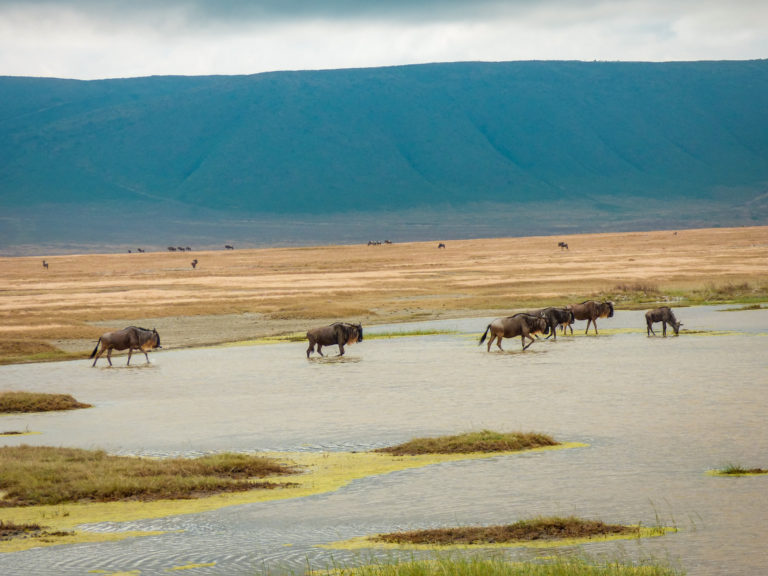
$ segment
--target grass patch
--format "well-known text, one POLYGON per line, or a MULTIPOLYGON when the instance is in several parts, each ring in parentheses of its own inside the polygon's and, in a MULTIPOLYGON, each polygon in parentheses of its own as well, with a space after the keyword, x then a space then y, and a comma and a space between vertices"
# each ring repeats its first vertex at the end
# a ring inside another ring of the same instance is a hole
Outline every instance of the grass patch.
POLYGON ((768 470, 760 468, 747 468, 737 464, 729 464, 723 468, 713 471, 714 475, 723 476, 737 476, 760 475, 768 474, 768 470))
POLYGON ((0 507, 47 505, 75 502, 104 502, 134 500, 149 501, 163 499, 189 499, 225 492, 231 492, 278 487, 283 484, 253 481, 257 478, 295 473, 294 469, 266 457, 227 453, 211 455, 193 459, 179 458, 161 460, 107 455, 104 451, 46 447, 23 446, 0 448, 0 507))
POLYGON ((359 567, 336 567, 330 570, 312 571, 313 576, 677 576, 683 574, 672 568, 655 562, 636 564, 619 562, 593 563, 581 558, 557 558, 540 562, 513 562, 501 556, 441 556, 430 559, 414 559, 407 561, 388 563, 383 562, 359 567))
POLYGON ((33 538, 50 537, 71 536, 72 532, 62 531, 48 531, 47 528, 35 523, 26 523, 20 524, 12 522, 5 522, 0 519, 0 541, 5 541, 18 538, 33 538))
POLYGON ((377 333, 365 333, 365 339, 367 340, 400 338, 401 337, 421 336, 446 335, 458 334, 457 331, 433 329, 425 329, 421 330, 414 330, 392 331, 377 333))
POLYGON ((418 438, 399 445, 377 449, 376 451, 400 456, 405 455, 438 454, 460 454, 480 452, 512 452, 550 446, 556 446, 560 444, 547 435, 535 433, 500 433, 487 430, 472 432, 458 435, 433 438, 418 438))
POLYGON ((543 540, 588 539, 599 536, 639 536, 641 529, 637 526, 627 526, 606 524, 601 521, 583 520, 572 517, 563 518, 557 517, 547 517, 520 521, 513 524, 482 527, 463 527, 421 530, 378 535, 371 537, 372 541, 393 544, 414 544, 443 546, 456 545, 476 545, 526 542, 543 540))
POLYGON ((70 395, 64 394, 33 393, 27 392, 10 392, 0 392, 0 414, 5 413, 18 413, 60 411, 88 408, 93 405, 79 402, 70 395))

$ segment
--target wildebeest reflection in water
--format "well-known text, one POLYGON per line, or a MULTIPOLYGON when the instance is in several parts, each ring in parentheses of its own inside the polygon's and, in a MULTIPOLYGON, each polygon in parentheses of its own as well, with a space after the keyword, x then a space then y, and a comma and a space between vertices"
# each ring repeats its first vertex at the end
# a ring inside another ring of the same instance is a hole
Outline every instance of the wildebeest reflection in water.
POLYGON ((151 330, 134 326, 130 326, 120 330, 103 334, 99 339, 90 357, 91 359, 95 357, 93 365, 94 367, 98 359, 106 349, 107 357, 110 366, 112 366, 111 357, 112 350, 115 349, 120 351, 128 349, 128 358, 127 365, 129 365, 133 349, 144 352, 147 363, 149 363, 147 351, 160 347, 160 338, 158 332, 154 328, 151 330), (101 343, 101 350, 98 349, 101 343))
POLYGON ((338 345, 339 349, 339 356, 344 356, 344 346, 352 344, 363 340, 363 331, 361 323, 355 324, 341 322, 337 322, 330 325, 311 329, 307 333, 307 337, 309 341, 309 346, 307 350, 307 358, 309 358, 317 344, 317 353, 323 356, 321 350, 323 346, 338 345))
POLYGON ((520 313, 509 317, 496 319, 489 324, 481 338, 479 344, 484 342, 489 331, 491 332, 491 336, 488 342, 487 348, 488 352, 495 338, 498 347, 502 351, 501 343, 502 338, 509 338, 520 336, 521 338, 522 349, 525 350, 535 341, 534 334, 541 332, 545 335, 549 333, 549 324, 545 318, 525 313, 520 313), (532 341, 527 345, 525 343, 526 337, 532 341))

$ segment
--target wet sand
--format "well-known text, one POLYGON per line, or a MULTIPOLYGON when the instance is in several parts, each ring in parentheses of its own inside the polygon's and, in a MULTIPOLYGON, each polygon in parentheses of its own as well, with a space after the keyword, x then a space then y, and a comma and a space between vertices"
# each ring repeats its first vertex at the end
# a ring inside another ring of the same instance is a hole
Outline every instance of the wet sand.
POLYGON ((646 292, 659 297, 740 286, 764 295, 768 287, 768 227, 755 227, 447 241, 444 249, 434 242, 211 251, 102 254, 0 258, 0 339, 6 343, 0 355, 12 355, 14 347, 28 354, 37 347, 89 354, 100 334, 129 325, 157 327, 165 348, 209 345, 305 331, 309 327, 337 320, 360 321, 367 325, 416 320, 501 314, 527 307, 583 301, 588 298, 619 295, 617 307, 622 307, 621 295, 646 292), (558 242, 567 242, 568 249, 558 248, 558 242))

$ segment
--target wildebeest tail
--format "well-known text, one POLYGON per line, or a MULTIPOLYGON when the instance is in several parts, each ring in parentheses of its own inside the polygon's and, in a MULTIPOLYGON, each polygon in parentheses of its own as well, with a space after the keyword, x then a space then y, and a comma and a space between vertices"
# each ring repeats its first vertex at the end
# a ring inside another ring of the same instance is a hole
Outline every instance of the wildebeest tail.
POLYGON ((96 354, 98 350, 99 345, 101 341, 101 339, 100 337, 92 353, 89 358, 93 358, 96 354))
POLYGON ((479 341, 478 345, 482 344, 485 340, 488 332, 490 330, 491 324, 489 324, 486 329, 479 341))

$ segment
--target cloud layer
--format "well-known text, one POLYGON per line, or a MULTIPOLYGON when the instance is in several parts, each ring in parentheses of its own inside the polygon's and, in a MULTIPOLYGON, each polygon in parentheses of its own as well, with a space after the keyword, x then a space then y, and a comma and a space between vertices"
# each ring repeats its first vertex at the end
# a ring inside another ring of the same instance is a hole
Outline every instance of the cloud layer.
POLYGON ((0 74, 67 77, 83 79, 168 74, 247 74, 272 70, 362 67, 443 61, 556 59, 650 61, 685 60, 754 59, 768 57, 768 3, 749 0, 737 0, 727 3, 709 0, 658 1, 558 0, 531 1, 381 0, 169 0, 165 1, 69 0, 0 0, 0 74))

